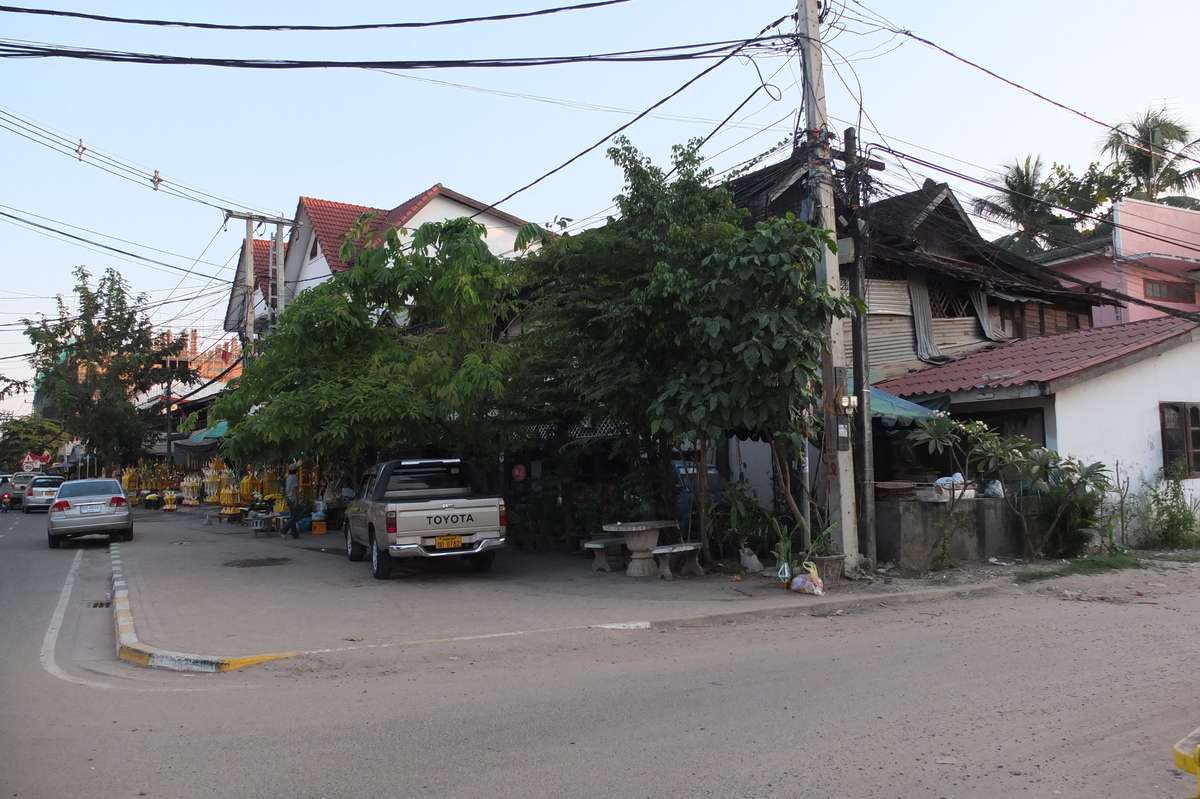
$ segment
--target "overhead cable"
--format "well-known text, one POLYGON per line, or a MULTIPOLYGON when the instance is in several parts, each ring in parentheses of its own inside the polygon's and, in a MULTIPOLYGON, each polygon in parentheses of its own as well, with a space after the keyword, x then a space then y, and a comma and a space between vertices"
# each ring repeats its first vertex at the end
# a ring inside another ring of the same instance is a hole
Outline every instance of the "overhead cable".
POLYGON ((162 65, 182 65, 271 70, 332 68, 384 69, 513 68, 588 63, 649 63, 704 59, 727 58, 731 52, 743 51, 752 45, 768 50, 785 48, 796 37, 777 35, 748 40, 734 40, 586 55, 476 59, 378 61, 319 61, 280 59, 247 59, 179 56, 84 48, 7 39, 0 39, 0 58, 68 58, 94 61, 162 65))
POLYGON ((149 26, 172 27, 234 31, 350 31, 384 29, 409 29, 456 25, 480 22, 502 21, 535 17, 565 12, 590 9, 624 3, 631 0, 598 0, 594 2, 550 8, 533 11, 423 22, 373 23, 342 25, 241 25, 148 19, 126 18, 59 10, 5 6, 0 6, 0 12, 83 19, 94 21, 149 26))

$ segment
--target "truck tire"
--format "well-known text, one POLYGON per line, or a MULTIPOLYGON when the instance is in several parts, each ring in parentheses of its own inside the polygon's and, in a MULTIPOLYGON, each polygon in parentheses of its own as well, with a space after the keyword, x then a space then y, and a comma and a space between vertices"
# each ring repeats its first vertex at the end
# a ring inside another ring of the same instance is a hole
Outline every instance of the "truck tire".
POLYGON ((485 552, 471 556, 472 570, 477 573, 485 573, 489 571, 495 559, 495 552, 485 552))
POLYGON ((361 562, 365 556, 366 552, 366 547, 354 540, 351 532, 349 520, 345 520, 343 527, 347 556, 350 561, 357 562, 361 562))
POLYGON ((381 580, 390 578, 394 562, 392 557, 388 554, 386 550, 381 551, 377 543, 374 533, 372 532, 369 536, 371 555, 371 564, 373 577, 381 580))

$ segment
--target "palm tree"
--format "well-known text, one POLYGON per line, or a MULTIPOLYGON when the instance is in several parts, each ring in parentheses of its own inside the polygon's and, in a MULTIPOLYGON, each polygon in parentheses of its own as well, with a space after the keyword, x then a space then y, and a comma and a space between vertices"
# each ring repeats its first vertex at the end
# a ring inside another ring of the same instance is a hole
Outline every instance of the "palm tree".
POLYGON ((1102 152, 1111 155, 1114 166, 1122 167, 1134 182, 1134 190, 1125 196, 1169 205, 1200 210, 1200 200, 1185 195, 1186 191, 1200 185, 1200 140, 1193 140, 1190 130, 1184 122, 1163 109, 1151 109, 1139 116, 1135 116, 1117 126, 1103 141, 1102 152))
POLYGON ((992 181, 1003 186, 999 193, 974 200, 972 206, 975 213, 987 219, 1016 229, 1016 231, 997 240, 994 244, 1021 255, 1026 255, 1075 240, 1078 236, 1074 220, 1060 216, 1055 212, 1059 201, 1057 185, 1046 173, 1040 156, 1029 156, 1002 167, 992 175, 992 181))

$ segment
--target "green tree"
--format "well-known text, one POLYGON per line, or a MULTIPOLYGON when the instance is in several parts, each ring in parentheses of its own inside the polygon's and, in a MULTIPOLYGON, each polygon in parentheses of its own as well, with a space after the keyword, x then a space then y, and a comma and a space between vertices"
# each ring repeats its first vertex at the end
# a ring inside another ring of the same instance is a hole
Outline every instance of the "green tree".
POLYGON ((690 323, 695 309, 693 301, 707 280, 704 259, 739 232, 744 212, 735 207, 729 190, 710 184, 711 170, 704 169, 694 144, 674 147, 670 173, 654 165, 622 137, 608 151, 609 158, 625 172, 625 188, 616 200, 620 215, 609 218, 603 227, 556 239, 528 259, 541 296, 527 318, 527 333, 520 344, 531 352, 524 406, 561 429, 582 418, 609 419, 623 432, 617 443, 639 475, 639 490, 664 513, 674 432, 653 427, 655 402, 683 363, 692 363, 690 323))
POLYGON ((155 332, 148 316, 141 308, 146 303, 146 295, 131 296, 129 286, 117 271, 108 268, 92 288, 86 267, 75 269, 77 308, 73 311, 59 294, 57 318, 37 320, 22 319, 35 350, 30 358, 41 389, 62 415, 62 428, 111 466, 136 461, 158 434, 162 417, 159 408, 137 408, 133 399, 169 379, 183 384, 195 379, 195 373, 185 364, 177 360, 187 342, 181 337, 171 342, 166 335, 155 332))
POLYGON ((39 454, 45 451, 55 452, 60 446, 70 440, 59 422, 34 415, 12 419, 0 426, 0 466, 9 471, 20 470, 21 461, 28 452, 39 454))
MULTIPOLYGON (((248 365, 232 391, 217 403, 212 413, 233 422, 227 450, 232 456, 259 462, 308 454, 347 456, 371 444, 402 442, 413 444, 439 443, 452 451, 486 462, 494 458, 498 447, 494 410, 520 355, 502 331, 515 312, 524 280, 518 263, 499 259, 487 249, 484 226, 466 219, 424 224, 406 244, 399 230, 378 231, 378 220, 365 215, 347 235, 341 257, 355 266, 300 294, 281 316, 279 329, 263 342, 261 354, 248 365)), ((522 230, 521 244, 539 231, 522 230)))
POLYGON ((1200 209, 1200 201, 1184 193, 1200 185, 1200 170, 1196 160, 1200 153, 1200 140, 1193 140, 1191 129, 1180 119, 1166 110, 1151 109, 1116 126, 1103 142, 1102 152, 1110 156, 1114 165, 1121 167, 1129 176, 1132 188, 1125 196, 1195 210, 1200 209))
MULTIPOLYGON (((680 361, 652 405, 651 431, 665 430, 677 437, 719 440, 737 429, 768 434, 774 463, 785 488, 790 489, 790 472, 783 466, 787 458, 802 453, 807 441, 816 440, 821 423, 816 413, 820 397, 821 358, 833 320, 864 309, 860 302, 832 294, 828 285, 817 280, 816 268, 825 247, 836 247, 827 231, 815 229, 788 214, 785 218, 765 221, 724 241, 701 263, 704 282, 682 310, 690 316, 685 357, 680 361)), ((783 493, 797 520, 804 517, 787 489, 783 493)))
POLYGON ((815 278, 815 264, 828 235, 790 218, 765 222, 748 232, 739 227, 745 212, 735 207, 726 188, 712 185, 694 144, 674 147, 670 173, 659 169, 621 138, 608 154, 625 172, 625 190, 617 200, 621 215, 601 228, 554 241, 530 259, 548 294, 531 318, 530 347, 535 350, 535 384, 552 387, 572 411, 610 419, 625 433, 621 441, 634 468, 647 465, 641 488, 663 504, 673 449, 684 438, 704 444, 739 429, 764 432, 793 452, 816 423, 810 414, 819 383, 819 356, 831 318, 851 312, 853 304, 837 300, 815 278))
POLYGON ((1026 255, 1075 240, 1078 236, 1075 228, 1076 220, 1062 215, 1057 208, 1061 203, 1062 186, 1054 173, 1047 173, 1040 156, 1027 155, 1024 159, 1001 167, 991 178, 1003 187, 998 193, 973 201, 973 211, 983 217, 1016 230, 994 242, 999 246, 1020 255, 1026 255))

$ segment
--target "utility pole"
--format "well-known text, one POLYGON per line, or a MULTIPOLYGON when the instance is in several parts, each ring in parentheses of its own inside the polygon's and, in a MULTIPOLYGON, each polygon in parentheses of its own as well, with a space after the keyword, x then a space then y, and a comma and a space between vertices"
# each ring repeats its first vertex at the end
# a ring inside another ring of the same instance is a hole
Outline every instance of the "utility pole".
MULTIPOLYGON (((860 551, 875 564, 877 559, 875 517, 875 503, 873 459, 873 437, 869 364, 867 313, 856 314, 852 322, 853 373, 857 404, 853 442, 853 448, 860 551)), ((863 207, 863 171, 870 165, 858 157, 857 129, 850 127, 845 130, 843 160, 846 165, 853 213, 850 218, 851 234, 854 244, 854 264, 851 283, 851 295, 863 302, 867 302, 867 286, 866 275, 869 262, 871 241, 863 207)))
POLYGON ((282 261, 282 232, 285 225, 294 226, 297 222, 283 217, 274 217, 236 212, 225 210, 226 219, 244 219, 246 223, 246 232, 242 258, 242 268, 244 272, 244 286, 246 301, 246 315, 243 349, 243 356, 248 356, 254 333, 256 282, 254 272, 254 241, 253 234, 255 223, 274 223, 276 227, 276 236, 271 255, 271 275, 268 288, 268 312, 269 326, 272 330, 276 321, 275 306, 276 297, 283 295, 276 287, 279 271, 282 261))
MULTIPOLYGON (((835 525, 834 536, 846 558, 845 566, 852 571, 859 566, 859 549, 855 505, 852 452, 850 448, 848 419, 842 406, 842 398, 847 400, 844 332, 841 319, 834 319, 827 335, 827 349, 822 360, 824 438, 823 451, 826 470, 828 524, 835 525)), ((811 224, 836 231, 836 213, 834 209, 831 138, 826 116, 818 0, 798 0, 798 42, 802 61, 807 150, 816 206, 811 224)), ((827 248, 817 267, 818 279, 825 281, 833 292, 840 294, 840 271, 836 254, 827 248)))

